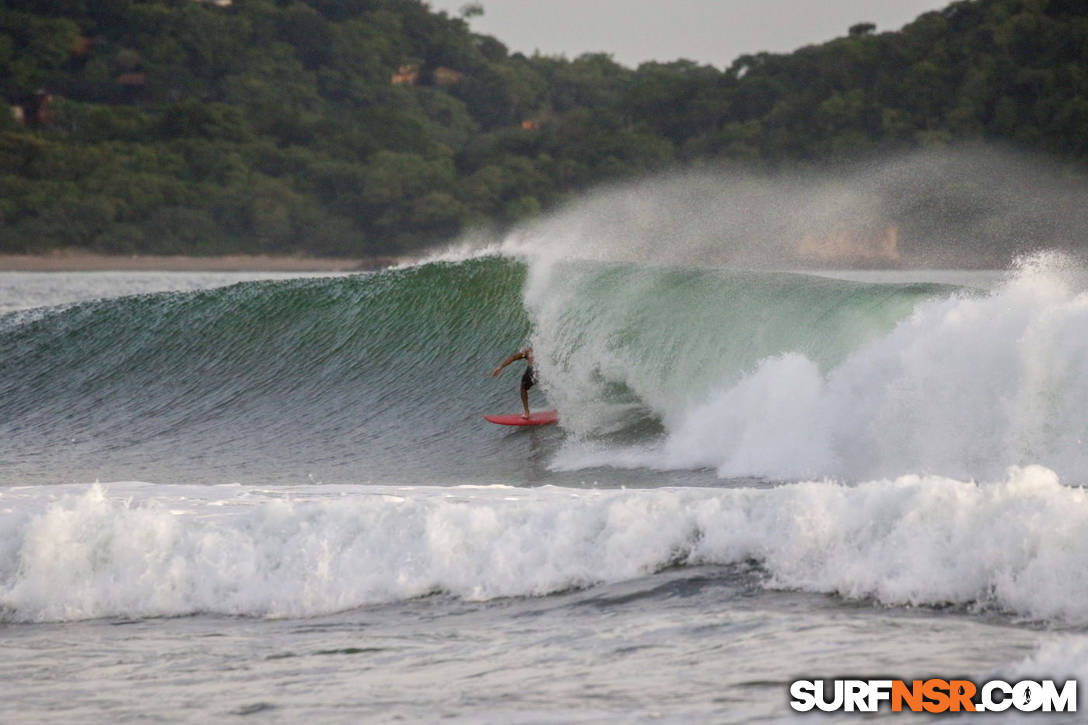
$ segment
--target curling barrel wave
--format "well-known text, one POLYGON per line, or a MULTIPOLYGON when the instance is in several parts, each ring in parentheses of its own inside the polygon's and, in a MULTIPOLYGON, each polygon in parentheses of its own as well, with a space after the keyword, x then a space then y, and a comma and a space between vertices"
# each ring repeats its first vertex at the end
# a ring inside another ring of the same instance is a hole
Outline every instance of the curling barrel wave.
POLYGON ((752 476, 792 479, 826 476, 856 481, 921 472, 1000 481, 1009 465, 1043 464, 1074 484, 1088 483, 1088 293, 1084 273, 1071 260, 1045 255, 1029 260, 994 289, 983 291, 920 285, 868 285, 793 276, 751 275, 737 289, 723 284, 708 292, 681 285, 669 287, 678 308, 640 302, 660 299, 661 273, 615 293, 625 300, 587 310, 583 318, 559 300, 574 287, 573 299, 582 299, 577 276, 530 273, 528 306, 541 347, 553 351, 548 377, 569 425, 581 436, 568 442, 554 463, 557 468, 575 469, 602 465, 659 469, 711 468, 723 477, 752 476), (661 435, 651 441, 599 435, 633 410, 661 421, 661 435))

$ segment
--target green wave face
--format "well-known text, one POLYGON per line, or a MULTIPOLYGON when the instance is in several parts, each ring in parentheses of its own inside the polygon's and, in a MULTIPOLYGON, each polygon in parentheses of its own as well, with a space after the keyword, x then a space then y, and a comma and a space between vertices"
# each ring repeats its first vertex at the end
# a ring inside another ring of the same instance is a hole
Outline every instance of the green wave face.
POLYGON ((739 380, 765 356, 798 350, 824 367, 833 366, 859 344, 889 329, 920 299, 940 293, 939 287, 867 285, 794 275, 598 264, 560 264, 528 273, 525 265, 508 259, 487 258, 344 278, 247 283, 210 291, 146 295, 94 302, 0 323, 0 455, 12 483, 137 479, 159 482, 548 482, 547 459, 565 435, 651 440, 672 417, 717 387, 739 380), (496 363, 531 339, 544 377, 532 406, 559 406, 563 428, 515 435, 482 422, 482 413, 518 411, 518 364, 493 381, 488 375, 496 363))
POLYGON ((486 377, 496 359, 525 339, 528 328, 519 293, 525 272, 517 263, 492 260, 455 265, 438 264, 359 277, 242 284, 201 293, 144 295, 79 305, 0 332, 5 355, 0 368, 0 438, 15 481, 115 480, 119 477, 218 482, 321 478, 364 481, 434 464, 451 471, 450 456, 472 461, 478 452, 465 432, 477 427, 480 413, 498 408, 511 394, 486 377))

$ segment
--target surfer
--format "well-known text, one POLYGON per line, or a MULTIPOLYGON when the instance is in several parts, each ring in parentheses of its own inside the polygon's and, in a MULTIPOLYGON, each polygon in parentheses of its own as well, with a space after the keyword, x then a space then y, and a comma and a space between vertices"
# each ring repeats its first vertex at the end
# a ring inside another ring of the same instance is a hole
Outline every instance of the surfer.
POLYGON ((520 386, 520 394, 524 409, 523 419, 530 419, 530 410, 528 400, 528 390, 536 384, 536 375, 532 347, 530 346, 511 355, 492 371, 491 377, 496 377, 508 365, 516 360, 525 359, 527 363, 526 369, 522 376, 520 386))

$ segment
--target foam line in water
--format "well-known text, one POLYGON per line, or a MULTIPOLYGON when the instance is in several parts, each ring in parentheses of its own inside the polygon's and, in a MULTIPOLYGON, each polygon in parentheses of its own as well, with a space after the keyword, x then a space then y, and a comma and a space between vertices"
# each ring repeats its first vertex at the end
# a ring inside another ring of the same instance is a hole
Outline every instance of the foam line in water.
MULTIPOLYGON (((1063 634, 1050 636, 1037 650, 1033 655, 1003 671, 992 673, 991 679, 1009 678, 1012 682, 1021 679, 1053 679, 1061 681, 1075 679, 1082 683, 1088 682, 1088 636, 1063 634)), ((1021 720, 1029 720, 1025 715, 1021 720)))
POLYGON ((240 487, 206 489, 147 485, 71 487, 58 499, 41 487, 0 490, 0 615, 6 621, 54 621, 113 616, 169 616, 201 612, 264 617, 308 616, 442 592, 468 599, 539 595, 637 577, 676 564, 727 564, 755 559, 765 569, 767 586, 874 599, 887 604, 957 604, 993 607, 1034 619, 1088 624, 1088 498, 1083 490, 1063 486, 1049 469, 1017 468, 1000 484, 981 485, 938 477, 912 476, 851 486, 819 481, 767 489, 681 489, 617 490, 477 488, 319 487, 282 492, 240 487))

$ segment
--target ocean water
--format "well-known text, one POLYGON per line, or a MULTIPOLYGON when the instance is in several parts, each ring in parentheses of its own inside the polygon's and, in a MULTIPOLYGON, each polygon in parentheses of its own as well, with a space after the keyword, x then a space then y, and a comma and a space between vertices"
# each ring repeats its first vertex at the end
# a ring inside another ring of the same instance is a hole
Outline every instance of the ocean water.
MULTIPOLYGON (((1088 286, 1088 278, 1073 260, 1041 254, 1005 272, 801 273, 611 260, 545 259, 509 254, 465 255, 377 273, 291 278, 172 274, 0 274, 0 720, 7 722, 167 721, 776 722, 792 720, 787 687, 794 679, 966 677, 971 680, 1088 677, 1088 286), (494 364, 526 342, 534 345, 541 381, 530 402, 560 410, 559 426, 509 430, 483 422, 483 413, 517 411, 518 364, 492 380, 494 364)), ((853 723, 862 716, 845 714, 798 719, 853 723)))

